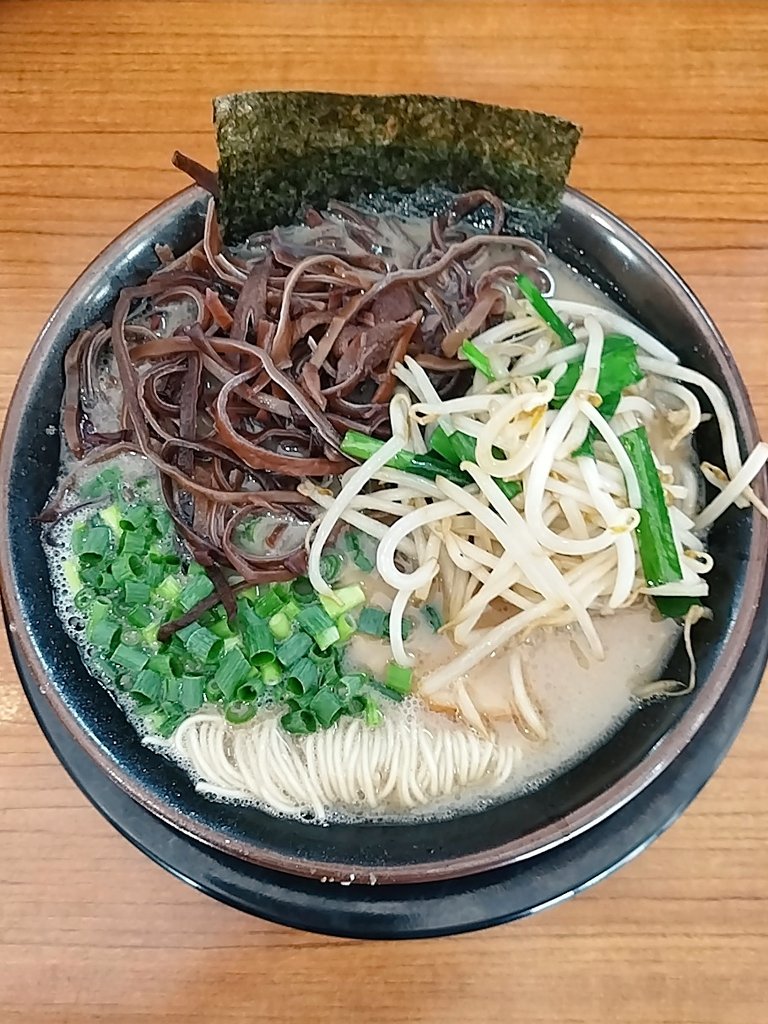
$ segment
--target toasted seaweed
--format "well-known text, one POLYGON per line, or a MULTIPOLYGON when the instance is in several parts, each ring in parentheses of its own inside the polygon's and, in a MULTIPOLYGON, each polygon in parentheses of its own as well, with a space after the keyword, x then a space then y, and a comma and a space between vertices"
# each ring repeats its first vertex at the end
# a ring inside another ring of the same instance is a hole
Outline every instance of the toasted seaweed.
POLYGON ((366 96, 308 92, 248 92, 225 95, 214 100, 214 115, 219 151, 219 183, 218 214, 227 242, 240 242, 253 232, 293 221, 305 206, 322 206, 331 198, 353 201, 388 193, 403 196, 425 186, 456 192, 485 187, 499 195, 517 211, 516 223, 525 226, 526 219, 539 229, 554 218, 581 130, 567 120, 526 110, 510 109, 471 101, 419 95, 366 96))

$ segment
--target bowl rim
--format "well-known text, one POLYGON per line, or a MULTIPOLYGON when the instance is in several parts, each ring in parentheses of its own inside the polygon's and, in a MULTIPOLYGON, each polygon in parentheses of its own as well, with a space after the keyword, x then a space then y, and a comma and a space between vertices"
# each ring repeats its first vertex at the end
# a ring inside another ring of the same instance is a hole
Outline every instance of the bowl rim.
MULTIPOLYGON (((697 687, 684 713, 630 771, 574 811, 513 840, 456 858, 375 867, 378 884, 431 881, 479 873, 541 854, 588 830, 628 803, 662 773, 694 737, 716 705, 732 675, 756 617, 768 558, 768 522, 753 509, 749 556, 738 614, 705 686, 697 687)), ((253 843, 229 838, 158 799, 118 765, 93 733, 82 728, 62 697, 58 685, 49 685, 47 672, 27 625, 16 588, 6 501, 0 504, 0 587, 6 619, 23 658, 56 715, 75 740, 127 794, 166 823, 194 839, 223 852, 267 868, 308 877, 355 877, 364 882, 371 870, 366 866, 287 856, 253 843)), ((114 260, 156 234, 156 229, 170 218, 180 216, 208 194, 193 185, 157 204, 108 244, 71 285, 48 318, 28 354, 10 401, 0 444, 0 493, 8 493, 20 427, 30 394, 61 324, 81 304, 85 295, 105 281, 105 271, 114 260)), ((760 438, 747 391, 730 350, 698 298, 666 260, 646 240, 605 207, 569 186, 561 199, 561 207, 574 215, 595 220, 628 248, 641 256, 695 318, 700 334, 707 338, 709 353, 716 362, 727 384, 726 390, 747 449, 753 448, 760 438)), ((763 497, 766 491, 763 473, 754 485, 763 497)))

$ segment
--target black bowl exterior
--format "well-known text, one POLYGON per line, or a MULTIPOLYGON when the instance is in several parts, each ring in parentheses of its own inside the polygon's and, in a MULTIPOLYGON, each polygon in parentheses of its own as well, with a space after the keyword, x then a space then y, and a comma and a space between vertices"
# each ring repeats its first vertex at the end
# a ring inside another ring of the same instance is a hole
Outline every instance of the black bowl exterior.
MULTIPOLYGON (((64 351, 81 327, 109 315, 119 287, 141 281, 155 267, 154 243, 165 242, 178 252, 200 238, 205 196, 191 188, 158 207, 108 247, 68 293, 47 324, 30 355, 11 404, 0 455, 0 486, 8 498, 0 510, 0 572, 6 609, 21 657, 70 734, 132 798, 175 828, 222 851, 266 867, 299 874, 364 882, 412 882, 466 875, 542 853, 592 827, 631 800, 666 768, 691 740, 721 697, 755 620, 768 550, 766 523, 750 511, 732 509, 714 528, 709 539, 717 567, 711 574, 714 621, 696 628, 700 684, 690 697, 643 707, 605 744, 571 770, 531 794, 495 804, 477 813, 439 822, 321 825, 275 818, 256 809, 216 803, 198 794, 185 772, 145 746, 106 691, 87 674, 75 646, 58 625, 36 516, 56 478, 59 454, 58 427, 64 351)), ((627 227, 589 199, 569 189, 550 239, 553 250, 620 297, 641 323, 720 384, 731 398, 745 452, 757 442, 757 431, 744 386, 718 333, 693 295, 666 263, 627 227)), ((713 431, 701 436, 700 455, 718 462, 713 431)), ((674 653, 668 674, 684 677, 688 666, 682 649, 674 653)))

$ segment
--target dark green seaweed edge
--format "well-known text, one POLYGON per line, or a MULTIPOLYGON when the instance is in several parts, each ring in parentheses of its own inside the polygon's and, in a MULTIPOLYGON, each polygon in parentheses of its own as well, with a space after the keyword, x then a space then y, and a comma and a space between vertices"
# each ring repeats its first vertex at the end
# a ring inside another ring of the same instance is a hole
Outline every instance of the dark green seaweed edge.
POLYGON ((214 100, 214 119, 219 149, 219 188, 218 213, 227 243, 238 243, 255 231, 293 222, 307 206, 323 207, 331 197, 351 201, 391 195, 401 197, 426 186, 455 193, 485 187, 507 200, 516 212, 514 224, 539 232, 554 218, 581 131, 577 126, 563 119, 527 110, 510 109, 472 101, 417 95, 364 96, 311 92, 249 92, 226 95, 214 100))

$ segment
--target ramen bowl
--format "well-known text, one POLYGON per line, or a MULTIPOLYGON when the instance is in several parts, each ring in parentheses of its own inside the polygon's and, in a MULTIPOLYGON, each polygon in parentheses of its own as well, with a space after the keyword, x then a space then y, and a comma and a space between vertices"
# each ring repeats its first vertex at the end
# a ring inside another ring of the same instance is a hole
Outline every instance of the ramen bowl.
MULTIPOLYGON (((56 615, 46 559, 35 520, 56 480, 59 466, 59 423, 65 350, 81 328, 110 314, 120 288, 140 282, 156 267, 155 245, 162 242, 181 252, 201 238, 207 195, 192 187, 158 206, 107 247, 66 294, 35 343, 12 398, 0 452, 0 486, 5 497, 0 514, 0 578, 12 646, 27 686, 33 686, 79 748, 135 802, 178 832, 245 862, 295 875, 353 883, 421 883, 475 874, 540 855, 585 833, 630 804, 649 784, 663 785, 664 774, 712 716, 733 677, 750 633, 765 626, 764 576, 768 554, 768 524, 751 510, 733 507, 713 526, 707 542, 716 564, 710 575, 712 620, 699 624, 694 635, 699 679, 688 696, 641 705, 608 740, 564 773, 531 791, 446 820, 359 821, 324 824, 272 816, 254 807, 216 802, 199 793, 183 770, 146 745, 106 690, 88 675, 75 645, 62 628, 56 615)), ((692 292, 656 251, 611 213, 575 190, 567 189, 547 241, 555 254, 596 283, 636 320, 724 390, 733 408, 743 456, 758 442, 757 428, 744 384, 718 331, 692 292)), ((699 457, 717 462, 717 428, 706 422, 697 434, 699 457)), ((671 656, 666 675, 686 678, 689 662, 681 642, 671 656)), ((753 486, 763 497, 766 483, 761 475, 753 486)), ((711 771, 720 756, 712 754, 711 771)))

